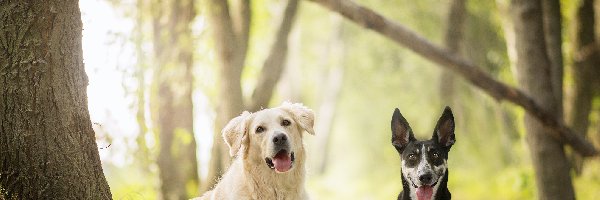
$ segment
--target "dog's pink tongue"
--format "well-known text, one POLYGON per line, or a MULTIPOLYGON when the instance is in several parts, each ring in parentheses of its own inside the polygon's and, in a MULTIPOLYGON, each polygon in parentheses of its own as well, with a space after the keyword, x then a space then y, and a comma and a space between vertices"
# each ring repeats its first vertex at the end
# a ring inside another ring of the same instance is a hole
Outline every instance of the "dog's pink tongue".
POLYGON ((272 159, 275 169, 279 172, 284 172, 288 171, 291 167, 291 159, 287 152, 280 152, 272 159))
POLYGON ((417 188, 416 192, 418 200, 430 200, 432 196, 433 191, 432 187, 428 186, 422 186, 418 188, 417 188))

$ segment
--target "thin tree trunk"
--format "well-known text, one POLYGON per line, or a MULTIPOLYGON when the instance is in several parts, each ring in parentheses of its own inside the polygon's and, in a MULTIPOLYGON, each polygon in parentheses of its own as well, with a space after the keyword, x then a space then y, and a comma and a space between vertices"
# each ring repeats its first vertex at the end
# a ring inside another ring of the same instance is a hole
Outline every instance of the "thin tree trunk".
MULTIPOLYGON (((503 32, 505 36, 507 54, 510 64, 510 70, 515 78, 518 76, 516 66, 517 68, 517 58, 515 44, 515 33, 512 28, 514 23, 508 18, 502 18, 501 21, 503 32)), ((505 131, 512 140, 518 139, 519 136, 517 128, 515 124, 516 122, 515 116, 511 116, 511 113, 507 111, 507 108, 502 108, 500 120, 501 118, 503 122, 505 131)), ((510 15, 509 2, 504 2, 500 0, 496 0, 496 4, 498 8, 500 14, 506 16, 510 15)))
POLYGON ((474 85, 498 100, 507 100, 521 107, 544 124, 548 130, 548 136, 569 144, 575 151, 585 156, 595 156, 599 154, 592 144, 566 126, 562 120, 558 120, 549 112, 544 109, 539 105, 529 96, 517 89, 509 86, 494 79, 484 72, 477 66, 459 57, 453 56, 445 50, 434 45, 419 35, 401 25, 396 23, 369 9, 361 6, 352 1, 334 0, 311 0, 333 11, 337 12, 346 18, 366 28, 371 29, 388 38, 410 49, 416 53, 460 75, 474 85))
MULTIPOLYGON (((510 64, 510 66, 513 77, 517 77, 516 62, 517 62, 515 44, 515 34, 512 28, 513 24, 510 18, 503 17, 500 19, 502 26, 502 31, 504 35, 506 43, 507 54, 510 64)), ((510 14, 509 2, 502 0, 496 0, 496 4, 498 8, 500 15, 509 16, 510 14)))
MULTIPOLYGON (((513 0, 511 3, 511 12, 514 24, 516 39, 518 81, 526 94, 534 98, 537 103, 546 111, 555 115, 559 113, 559 105, 562 102, 557 102, 553 92, 552 67, 546 50, 547 46, 544 37, 543 18, 543 14, 540 0, 513 0)), ((526 114, 525 118, 526 138, 529 148, 534 169, 536 173, 537 194, 539 199, 558 199, 563 200, 575 198, 573 187, 569 172, 570 168, 561 142, 553 138, 547 136, 547 129, 544 128, 543 124, 530 114, 526 114)))
MULTIPOLYGON (((597 129, 596 131, 595 129, 595 134, 591 136, 592 140, 595 140, 595 144, 598 145, 600 145, 600 126, 596 127, 597 129)), ((600 112, 596 112, 597 114, 597 118, 600 118, 600 112)))
POLYGON ((301 31, 301 27, 297 27, 295 30, 290 33, 290 48, 289 57, 286 62, 285 68, 278 84, 279 85, 277 89, 281 98, 293 102, 302 102, 302 83, 303 77, 297 75, 302 74, 303 58, 301 58, 302 44, 301 31))
POLYGON ((155 48, 155 56, 158 60, 158 67, 155 77, 158 87, 158 94, 157 98, 158 104, 158 119, 157 123, 160 147, 157 161, 159 172, 161 195, 162 199, 188 199, 196 194, 199 189, 199 178, 197 172, 196 145, 193 132, 192 77, 192 59, 193 50, 192 45, 191 24, 195 14, 193 0, 175 0, 161 6, 161 13, 165 13, 166 21, 159 17, 154 20, 161 20, 153 24, 161 24, 154 34, 155 40, 162 49, 155 48), (187 186, 193 186, 189 192, 187 186))
POLYGON ((495 112, 495 116, 497 120, 498 127, 500 127, 500 133, 505 133, 500 136, 500 141, 502 150, 501 155, 503 164, 510 165, 513 159, 514 155, 512 148, 515 141, 519 139, 518 131, 516 126, 515 126, 513 118, 507 110, 507 109, 503 107, 502 103, 496 103, 493 105, 495 112))
MULTIPOLYGON (((594 27, 595 22, 594 15, 593 0, 583 0, 577 11, 574 23, 576 31, 573 50, 575 48, 572 71, 573 75, 573 94, 568 103, 570 108, 567 120, 568 124, 577 132, 585 136, 587 132, 589 124, 589 117, 592 107, 592 101, 594 94, 594 87, 597 76, 594 76, 594 67, 600 66, 598 58, 597 44, 595 40, 594 27)), ((576 174, 580 175, 583 164, 583 159, 578 155, 572 155, 571 158, 576 174)))
MULTIPOLYGON (((593 8, 594 10, 594 18, 595 22, 594 26, 595 34, 596 47, 596 51, 600 51, 600 1, 596 0, 594 2, 593 8)), ((596 133, 590 137, 593 141, 594 140, 597 147, 600 146, 600 127, 598 127, 598 129, 594 131, 596 133)), ((595 95, 600 95, 600 79, 596 78, 593 85, 594 87, 593 89, 595 93, 595 95)), ((600 67, 596 66, 593 71, 594 77, 600 77, 600 67)), ((595 112, 597 113, 597 118, 595 119, 600 119, 600 112, 595 112)), ((600 57, 599 60, 598 62, 600 62, 600 57)))
POLYGON ((298 8, 299 0, 288 0, 288 3, 285 9, 284 16, 280 24, 276 37, 275 42, 271 48, 270 53, 265 61, 255 89, 252 95, 252 101, 249 107, 249 111, 256 111, 264 107, 268 107, 269 100, 271 99, 276 84, 281 76, 287 56, 288 46, 288 39, 298 8))
MULTIPOLYGON (((207 191, 215 184, 230 162, 228 150, 220 134, 221 129, 228 120, 238 115, 243 111, 244 107, 241 85, 241 74, 246 51, 242 52, 238 47, 242 46, 247 46, 247 37, 241 37, 236 35, 229 9, 228 1, 224 0, 208 0, 208 6, 209 18, 211 27, 215 41, 218 59, 220 65, 219 78, 219 92, 218 96, 219 102, 216 119, 215 128, 215 133, 213 136, 213 142, 206 180, 203 185, 201 191, 207 191)), ((250 22, 250 18, 248 18, 248 23, 250 22)))
POLYGON ((103 173, 97 145, 88 110, 86 87, 88 83, 82 56, 82 24, 78 1, 0 1, 0 23, 3 27, 0 31, 0 155, 0 186, 3 198, 12 199, 111 199, 111 192, 103 173))
POLYGON ((317 141, 316 152, 320 152, 320 156, 317 156, 318 161, 317 166, 317 173, 321 175, 325 173, 329 164, 329 147, 332 130, 338 102, 344 79, 345 54, 344 49, 342 18, 335 16, 332 20, 332 27, 334 27, 326 49, 327 52, 323 53, 320 59, 322 62, 321 67, 323 76, 320 81, 322 86, 318 96, 321 97, 317 112, 319 116, 315 125, 315 130, 317 134, 317 141))
MULTIPOLYGON (((446 47, 448 51, 456 56, 460 56, 461 52, 460 46, 463 40, 464 24, 467 12, 466 7, 466 0, 453 0, 449 7, 448 18, 445 34, 444 42, 446 47)), ((454 107, 458 107, 457 106, 458 101, 455 101, 455 84, 456 80, 455 75, 451 73, 446 70, 442 70, 442 73, 440 77, 440 88, 441 100, 442 104, 447 105, 454 107)))
POLYGON ((233 7, 238 9, 234 9, 232 23, 235 34, 237 38, 237 45, 234 51, 236 51, 236 65, 242 70, 246 59, 249 45, 250 32, 252 15, 251 8, 251 0, 234 0, 235 5, 233 7))
POLYGON ((342 87, 344 76, 344 66, 335 66, 328 74, 328 80, 325 86, 324 91, 323 98, 318 110, 319 116, 319 121, 316 125, 315 131, 319 133, 317 141, 317 148, 321 155, 317 168, 317 173, 322 174, 327 170, 329 158, 329 147, 332 129, 334 124, 334 120, 337 108, 338 101, 342 87))
POLYGON ((559 121, 563 119, 563 73, 564 69, 562 51, 562 18, 560 10, 560 0, 542 0, 543 16, 543 22, 547 54, 551 65, 550 69, 551 73, 552 88, 557 108, 556 107, 555 115, 559 121))

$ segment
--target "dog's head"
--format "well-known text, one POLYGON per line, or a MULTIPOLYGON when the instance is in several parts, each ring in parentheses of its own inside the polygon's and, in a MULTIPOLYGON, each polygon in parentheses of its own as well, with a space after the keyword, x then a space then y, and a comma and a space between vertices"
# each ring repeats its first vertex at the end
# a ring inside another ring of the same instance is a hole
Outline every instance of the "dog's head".
POLYGON ((303 131, 313 134, 314 115, 313 111, 300 104, 295 104, 285 103, 277 108, 266 109, 253 113, 245 112, 230 121, 225 127, 222 132, 225 141, 229 147, 231 156, 240 156, 255 166, 269 168, 279 173, 284 173, 292 169, 296 160, 299 159, 303 160, 304 152, 302 138, 303 131))
POLYGON ((410 189, 411 196, 415 196, 419 199, 431 199, 437 189, 439 183, 444 177, 447 171, 447 165, 448 153, 451 147, 455 142, 454 128, 455 128, 454 118, 450 108, 446 107, 438 121, 430 140, 420 141, 415 138, 413 132, 407 121, 396 107, 391 120, 392 138, 392 144, 400 154, 402 162, 401 170, 403 179, 410 189))

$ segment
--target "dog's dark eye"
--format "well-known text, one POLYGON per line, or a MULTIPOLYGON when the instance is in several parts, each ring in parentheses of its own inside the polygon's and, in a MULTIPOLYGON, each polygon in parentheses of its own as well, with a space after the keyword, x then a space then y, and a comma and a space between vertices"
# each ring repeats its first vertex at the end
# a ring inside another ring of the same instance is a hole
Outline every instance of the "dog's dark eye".
POLYGON ((416 159, 416 155, 414 154, 410 154, 408 157, 409 160, 415 160, 416 159))
POLYGON ((289 126, 291 123, 289 120, 285 119, 283 121, 282 119, 281 125, 284 126, 289 126))
POLYGON ((432 154, 433 158, 438 158, 439 156, 439 154, 435 152, 432 154))
POLYGON ((265 130, 264 127, 260 126, 258 126, 255 131, 257 133, 261 133, 265 130))

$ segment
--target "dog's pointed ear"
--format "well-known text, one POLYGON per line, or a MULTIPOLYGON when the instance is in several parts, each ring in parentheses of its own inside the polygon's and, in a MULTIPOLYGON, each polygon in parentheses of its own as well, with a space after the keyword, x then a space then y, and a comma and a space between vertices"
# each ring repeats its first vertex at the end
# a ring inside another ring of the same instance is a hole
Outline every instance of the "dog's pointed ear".
POLYGON ((247 142, 248 128, 248 124, 249 118, 251 114, 245 110, 240 116, 236 117, 229 121, 227 125, 222 129, 222 136, 224 139, 230 150, 230 154, 232 157, 236 155, 241 148, 243 143, 247 142))
POLYGON ((392 145, 396 148, 399 153, 401 153, 410 141, 413 141, 417 139, 415 139, 409 124, 405 118, 403 117, 398 108, 397 107, 394 111, 391 122, 392 138, 392 145))
POLYGON ((455 123, 452 111, 451 111, 450 107, 446 106, 441 116, 438 121, 433 134, 432 139, 436 141, 445 147, 450 148, 455 142, 455 123))
POLYGON ((299 125, 299 126, 310 134, 315 136, 314 127, 314 118, 315 116, 313 111, 300 103, 293 103, 285 102, 279 107, 282 109, 287 112, 291 114, 294 119, 299 125))

